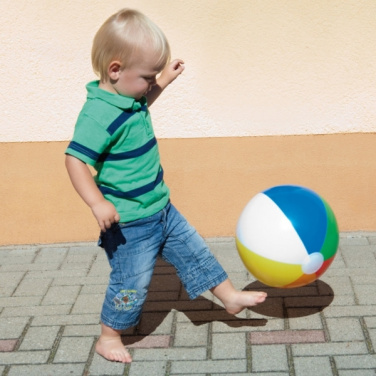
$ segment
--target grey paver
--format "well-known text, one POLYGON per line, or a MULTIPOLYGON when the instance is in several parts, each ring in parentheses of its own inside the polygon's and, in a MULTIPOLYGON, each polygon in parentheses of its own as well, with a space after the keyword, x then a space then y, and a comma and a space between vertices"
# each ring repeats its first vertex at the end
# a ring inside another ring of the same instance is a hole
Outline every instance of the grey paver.
POLYGON ((111 376, 119 375, 123 376, 124 372, 125 365, 121 363, 115 362, 109 362, 107 361, 102 357, 96 354, 95 354, 91 363, 89 371, 90 376, 94 376, 111 375, 111 376))
POLYGON ((193 361, 181 361, 173 362, 171 368, 171 374, 196 374, 217 373, 222 372, 220 373, 227 374, 233 372, 245 372, 246 370, 247 364, 246 360, 233 360, 229 359, 227 360, 223 360, 193 361))
POLYGON ((30 278, 30 276, 26 276, 28 277, 24 278, 15 291, 13 296, 17 297, 44 296, 50 285, 52 281, 52 278, 47 279, 40 279, 30 278))
POLYGON ((92 337, 66 337, 62 338, 58 349, 54 359, 54 363, 69 363, 86 362, 94 341, 92 337))
POLYGON ((21 364, 42 364, 47 362, 50 352, 48 351, 20 351, 18 352, 0 353, 0 365, 21 364))
POLYGON ((335 342, 336 341, 359 341, 364 340, 364 336, 359 319, 357 318, 337 318, 333 319, 329 318, 326 321, 330 334, 331 341, 335 342))
POLYGON ((220 333, 212 335, 212 359, 242 359, 246 358, 246 337, 245 333, 238 333, 220 333))
POLYGON ((80 294, 77 298, 72 311, 73 315, 74 314, 100 313, 103 303, 104 297, 104 295, 100 294, 86 294, 82 295, 80 294))
POLYGON ((41 304, 44 305, 61 305, 68 304, 72 305, 74 304, 81 289, 81 286, 51 286, 48 290, 41 304))
POLYGON ((30 327, 27 332, 20 346, 20 350, 43 350, 52 349, 54 343, 57 335, 60 329, 60 326, 51 326, 49 327, 30 327))
POLYGON ((295 376, 328 376, 333 374, 329 357, 300 357, 294 358, 295 376))
POLYGON ((29 317, 7 317, 1 318, 0 316, 0 339, 15 339, 20 337, 29 321, 29 317))
POLYGON ((145 375, 156 376, 164 375, 166 373, 167 361, 153 361, 149 362, 143 361, 145 362, 135 362, 132 366, 128 375, 131 376, 145 375))
POLYGON ((85 364, 71 364, 57 365, 48 364, 44 365, 38 365, 16 366, 12 366, 9 371, 8 376, 40 376, 44 375, 63 376, 81 376, 85 367, 85 364))
POLYGON ((196 346, 200 347, 202 346, 206 346, 208 342, 208 324, 197 326, 193 326, 189 323, 179 323, 176 328, 174 344, 175 347, 182 346, 186 347, 189 346, 196 346))
POLYGON ((283 345, 256 345, 251 347, 252 355, 252 371, 260 372, 271 371, 288 371, 288 363, 286 347, 283 345))

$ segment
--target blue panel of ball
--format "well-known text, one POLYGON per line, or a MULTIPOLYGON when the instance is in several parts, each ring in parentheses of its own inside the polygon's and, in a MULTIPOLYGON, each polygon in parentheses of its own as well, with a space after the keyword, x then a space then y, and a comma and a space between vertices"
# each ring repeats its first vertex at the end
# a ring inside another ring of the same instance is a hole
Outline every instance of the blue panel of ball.
POLYGON ((291 222, 309 254, 320 251, 325 240, 327 228, 327 215, 324 203, 319 195, 309 189, 298 186, 285 185, 283 186, 277 186, 263 191, 263 193, 273 200, 284 213, 291 222))

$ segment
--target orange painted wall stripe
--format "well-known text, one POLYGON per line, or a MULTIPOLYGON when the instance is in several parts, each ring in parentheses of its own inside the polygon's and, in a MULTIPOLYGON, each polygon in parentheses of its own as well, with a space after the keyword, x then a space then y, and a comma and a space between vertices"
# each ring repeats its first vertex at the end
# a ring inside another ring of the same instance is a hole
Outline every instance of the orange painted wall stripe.
MULTIPOLYGON (((182 139, 161 139, 159 143, 166 180, 172 191, 172 200, 203 236, 233 236, 238 216, 246 203, 259 191, 278 184, 299 184, 312 188, 328 201, 336 215, 340 231, 376 231, 376 201, 374 197, 376 182, 376 135, 372 133, 303 136, 182 139)), ((68 142, 38 142, 34 143, 0 143, 0 153, 2 157, 0 190, 2 219, 0 229, 0 245, 84 241, 95 241, 98 235, 97 225, 89 210, 73 190, 65 170, 64 161, 64 151, 68 142)))

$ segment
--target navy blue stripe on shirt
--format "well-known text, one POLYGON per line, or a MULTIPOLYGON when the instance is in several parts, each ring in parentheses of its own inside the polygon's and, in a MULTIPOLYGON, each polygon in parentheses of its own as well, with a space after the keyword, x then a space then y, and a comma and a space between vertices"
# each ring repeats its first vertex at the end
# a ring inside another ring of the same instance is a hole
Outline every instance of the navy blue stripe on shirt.
POLYGON ((93 160, 95 160, 95 161, 99 158, 100 154, 89 148, 81 144, 74 141, 71 141, 68 147, 68 149, 71 149, 76 151, 82 154, 87 156, 93 160))
POLYGON ((114 154, 105 153, 101 154, 98 160, 98 162, 109 161, 116 161, 134 158, 138 157, 146 153, 154 147, 157 143, 157 141, 155 137, 154 138, 150 140, 145 144, 138 148, 134 149, 130 151, 114 154))
MULTIPOLYGON (((108 126, 107 131, 110 135, 113 135, 120 126, 136 113, 135 111, 129 111, 131 112, 124 111, 108 126)), ((147 111, 147 107, 148 106, 145 105, 141 106, 140 111, 147 111)))
POLYGON ((116 190, 106 187, 100 186, 98 187, 102 194, 109 194, 116 197, 121 198, 132 199, 147 193, 153 190, 158 184, 162 182, 163 178, 163 170, 161 167, 160 171, 157 176, 156 180, 150 183, 138 188, 125 192, 120 191, 116 190))

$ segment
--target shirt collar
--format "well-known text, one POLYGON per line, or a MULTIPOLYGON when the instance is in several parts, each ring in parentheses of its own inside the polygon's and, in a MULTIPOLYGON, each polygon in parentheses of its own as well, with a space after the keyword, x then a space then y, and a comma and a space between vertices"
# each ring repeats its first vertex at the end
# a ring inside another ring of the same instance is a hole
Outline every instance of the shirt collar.
POLYGON ((99 81, 93 81, 86 84, 87 94, 87 99, 99 99, 104 101, 123 110, 130 110, 137 111, 146 104, 146 98, 142 97, 138 102, 133 98, 117 94, 112 93, 99 88, 99 81))

